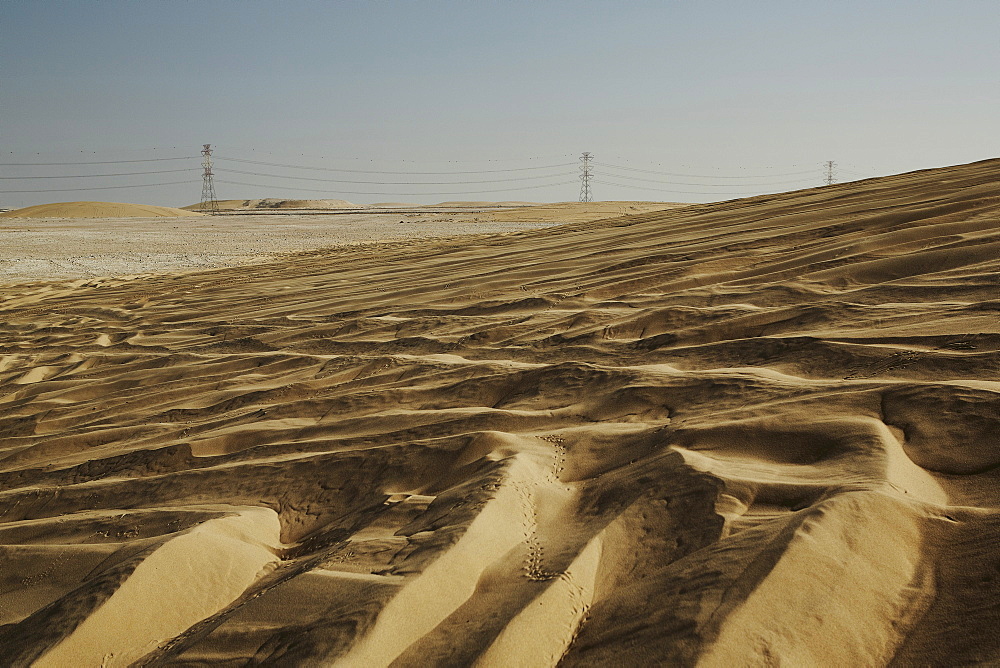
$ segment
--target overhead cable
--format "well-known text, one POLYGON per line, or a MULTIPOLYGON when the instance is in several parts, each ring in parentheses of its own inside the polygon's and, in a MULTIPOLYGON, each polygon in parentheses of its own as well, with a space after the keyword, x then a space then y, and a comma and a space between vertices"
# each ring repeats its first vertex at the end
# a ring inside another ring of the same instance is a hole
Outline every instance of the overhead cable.
POLYGON ((480 184, 532 180, 551 178, 562 178, 576 176, 574 172, 545 175, 470 181, 434 181, 412 182, 384 181, 360 181, 329 179, 299 176, 292 176, 227 169, 222 170, 216 170, 216 173, 237 174, 286 179, 333 183, 360 184, 389 185, 445 185, 480 184))
POLYGON ((438 172, 408 171, 357 170, 322 167, 305 166, 230 158, 223 156, 215 156, 216 161, 225 161, 276 167, 317 171, 368 174, 409 175, 438 175, 461 174, 479 174, 508 172, 575 167, 577 163, 565 163, 550 165, 515 168, 486 170, 448 171, 438 172))
POLYGON ((575 182, 562 182, 547 184, 523 186, 519 187, 487 190, 475 190, 440 192, 412 192, 408 193, 392 192, 361 192, 337 190, 332 192, 328 189, 314 189, 291 186, 270 185, 240 182, 217 179, 217 183, 224 183, 228 185, 240 185, 258 188, 281 189, 305 192, 314 192, 330 194, 373 195, 393 196, 456 195, 479 194, 499 192, 508 192, 532 189, 575 185, 575 182))
POLYGON ((192 168, 151 171, 124 173, 102 174, 71 175, 23 176, 0 176, 0 179, 7 180, 46 179, 61 179, 84 178, 111 177, 171 173, 186 172, 192 172, 192 168))
POLYGON ((112 164, 118 164, 165 161, 188 160, 195 160, 200 158, 197 156, 184 156, 182 157, 160 158, 126 160, 106 161, 67 162, 28 163, 0 163, 0 166, 54 166, 83 165, 112 164))
POLYGON ((728 194, 747 195, 754 195, 765 194, 766 191, 755 190, 751 191, 728 190, 724 191, 685 191, 650 187, 646 186, 617 183, 595 179, 594 182, 604 185, 653 191, 665 192, 677 194, 688 194, 711 195, 715 196, 728 194))
POLYGON ((774 174, 729 176, 696 174, 689 174, 666 172, 637 168, 606 163, 596 162, 595 165, 629 171, 651 174, 656 174, 668 176, 694 178, 729 179, 764 178, 787 176, 810 174, 816 174, 818 169, 807 170, 774 174))
MULTIPOLYGON (((436 160, 423 157, 419 160, 405 159, 397 159, 393 162, 412 163, 449 163, 454 164, 487 163, 520 162, 536 160, 551 160, 576 157, 576 154, 564 153, 554 155, 507 158, 492 158, 473 160, 436 160)), ((346 160, 371 162, 377 160, 370 157, 312 155, 297 152, 291 159, 296 159, 300 157, 316 160, 346 160)), ((293 156, 289 153, 277 153, 269 151, 257 151, 253 149, 247 149, 236 147, 228 147, 222 146, 223 151, 229 150, 257 155, 264 154, 271 156, 293 156)))
POLYGON ((605 172, 610 176, 617 178, 654 183, 665 185, 675 185, 698 186, 725 188, 734 186, 739 187, 750 187, 793 184, 798 183, 802 183, 809 179, 801 178, 792 180, 776 181, 765 183, 725 183, 721 184, 690 182, 680 182, 666 181, 655 179, 650 179, 624 174, 609 173, 605 172))
POLYGON ((160 186, 186 184, 192 184, 197 182, 190 180, 180 181, 161 183, 111 186, 107 186, 86 188, 63 188, 47 189, 25 190, 0 190, 0 193, 10 194, 11 193, 23 193, 56 192, 86 191, 131 188, 158 187, 160 186))

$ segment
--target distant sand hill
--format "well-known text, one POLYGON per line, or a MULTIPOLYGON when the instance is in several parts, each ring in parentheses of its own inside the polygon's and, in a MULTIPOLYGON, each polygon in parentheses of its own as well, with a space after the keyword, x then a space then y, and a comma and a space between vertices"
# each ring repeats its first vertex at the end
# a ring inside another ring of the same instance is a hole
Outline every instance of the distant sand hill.
POLYGON ((25 284, 3 291, 0 310, 0 658, 14 666, 740 666, 1000 666, 1000 159, 979 163, 711 204, 698 204, 500 235, 384 243, 310 251, 269 264, 165 276, 25 284))
POLYGON ((435 207, 458 208, 490 207, 495 206, 530 206, 535 203, 510 201, 445 201, 436 204, 428 205, 418 205, 421 206, 435 207))
POLYGON ((11 218, 120 218, 143 217, 174 217, 200 215, 187 210, 170 207, 112 202, 76 201, 38 205, 0 213, 0 217, 11 218))
MULTIPOLYGON (((235 200, 217 200, 217 206, 223 210, 257 210, 280 209, 304 209, 311 210, 334 209, 353 209, 362 207, 345 200, 337 199, 313 199, 309 200, 270 198, 235 200)), ((185 211, 201 211, 204 207, 203 202, 182 207, 185 211)))

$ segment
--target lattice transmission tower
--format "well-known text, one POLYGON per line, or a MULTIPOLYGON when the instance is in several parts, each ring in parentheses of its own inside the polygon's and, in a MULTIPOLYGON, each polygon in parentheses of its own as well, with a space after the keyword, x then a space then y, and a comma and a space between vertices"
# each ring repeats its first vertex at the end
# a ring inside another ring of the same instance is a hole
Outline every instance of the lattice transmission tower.
POLYGON ((834 161, 826 161, 824 164, 825 169, 824 180, 826 185, 831 185, 836 182, 836 178, 835 171, 836 165, 834 161))
POLYGON ((201 153, 203 157, 202 165, 204 169, 203 174, 203 185, 200 210, 204 212, 218 213, 218 203, 214 185, 212 168, 213 164, 211 159, 212 151, 210 144, 204 144, 201 153))
POLYGON ((582 163, 580 168, 581 172, 580 178, 581 180, 581 187, 579 199, 580 202, 593 202, 593 197, 590 184, 590 180, 593 175, 591 168, 591 163, 593 156, 588 152, 584 152, 580 159, 582 163))

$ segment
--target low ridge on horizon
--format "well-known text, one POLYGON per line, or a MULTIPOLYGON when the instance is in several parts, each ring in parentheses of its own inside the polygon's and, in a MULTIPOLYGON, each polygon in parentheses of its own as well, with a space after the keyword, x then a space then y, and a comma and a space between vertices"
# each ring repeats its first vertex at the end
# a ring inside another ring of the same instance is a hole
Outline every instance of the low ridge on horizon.
POLYGON ((114 218, 169 217, 178 217, 204 214, 179 208, 153 205, 97 201, 71 201, 36 205, 3 212, 0 212, 0 218, 80 218, 91 219, 114 218))

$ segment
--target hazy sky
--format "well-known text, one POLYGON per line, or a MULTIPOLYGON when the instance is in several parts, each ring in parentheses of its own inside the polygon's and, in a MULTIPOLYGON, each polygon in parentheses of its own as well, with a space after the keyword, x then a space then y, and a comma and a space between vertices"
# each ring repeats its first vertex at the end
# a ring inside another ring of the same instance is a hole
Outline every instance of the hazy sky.
POLYGON ((196 155, 203 142, 217 146, 216 187, 219 198, 274 197, 339 197, 357 202, 473 199, 559 201, 579 198, 578 155, 585 150, 595 154, 594 198, 705 201, 820 184, 824 160, 836 160, 840 180, 978 160, 1000 153, 1000 5, 994 0, 815 2, 810 0, 733 2, 442 1, 323 2, 5 0, 0 12, 0 191, 49 189, 56 192, 0 194, 0 207, 84 199, 187 205, 201 194, 200 160, 24 167, 10 163, 106 162, 196 155), (115 174, 183 170, 133 176, 27 179, 10 177, 115 174), (97 190, 57 190, 184 181, 183 185, 97 190), (358 172, 480 172, 467 174, 367 174, 358 172), (437 185, 381 185, 387 182, 445 182, 437 185), (275 165, 309 166, 341 171, 304 170, 275 165), (275 164, 232 163, 232 158, 275 164))

